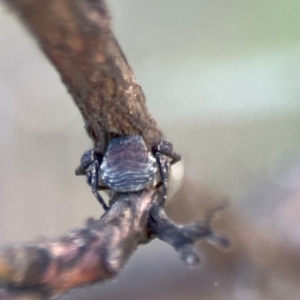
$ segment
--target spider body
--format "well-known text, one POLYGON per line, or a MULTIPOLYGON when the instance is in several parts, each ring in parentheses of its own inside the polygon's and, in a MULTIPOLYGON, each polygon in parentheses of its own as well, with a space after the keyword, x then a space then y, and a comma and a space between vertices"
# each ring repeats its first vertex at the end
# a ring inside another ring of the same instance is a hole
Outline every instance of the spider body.
POLYGON ((102 180, 106 186, 113 190, 120 192, 129 192, 142 190, 142 189, 151 184, 158 170, 156 160, 152 154, 147 148, 141 136, 136 135, 132 136, 123 136, 112 139, 109 145, 100 167, 102 180))
POLYGON ((164 203, 167 196, 169 169, 170 164, 173 164, 181 159, 180 155, 173 152, 171 143, 164 141, 159 142, 151 151, 148 149, 142 137, 138 135, 123 135, 110 140, 106 153, 100 153, 94 150, 90 150, 84 153, 81 159, 81 163, 76 171, 76 175, 85 175, 89 184, 91 185, 92 191, 99 202, 106 211, 108 208, 98 191, 108 189, 118 192, 132 192, 139 191, 153 184, 156 173, 159 171, 161 179, 161 183, 157 184, 157 189, 161 184, 163 187, 164 203), (166 158, 172 158, 171 162, 166 158))

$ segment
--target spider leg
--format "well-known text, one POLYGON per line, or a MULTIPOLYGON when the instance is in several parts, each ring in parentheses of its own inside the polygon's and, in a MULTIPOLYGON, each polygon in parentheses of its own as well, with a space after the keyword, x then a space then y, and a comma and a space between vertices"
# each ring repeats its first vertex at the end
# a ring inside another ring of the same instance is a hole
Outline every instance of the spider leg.
POLYGON ((158 151, 155 155, 159 169, 160 174, 162 182, 163 192, 163 198, 161 204, 163 206, 164 206, 166 202, 168 189, 169 179, 169 168, 170 164, 169 162, 164 155, 159 152, 158 151))
POLYGON ((102 153, 96 152, 96 151, 92 149, 85 152, 82 157, 81 160, 80 166, 76 169, 75 174, 78 175, 85 175, 87 180, 87 183, 92 187, 92 191, 98 201, 102 206, 105 211, 109 208, 108 207, 103 199, 99 193, 98 190, 100 190, 104 188, 98 186, 99 172, 99 167, 101 163, 103 157, 102 153))
POLYGON ((82 157, 81 160, 79 167, 75 170, 75 174, 78 176, 87 174, 87 170, 94 160, 94 150, 89 150, 85 152, 82 157))
POLYGON ((102 197, 98 191, 98 180, 99 166, 99 162, 100 161, 96 160, 92 163, 91 169, 92 170, 88 172, 87 177, 90 184, 92 188, 92 191, 98 201, 102 206, 105 211, 109 208, 102 197))
POLYGON ((160 174, 162 181, 163 191, 163 195, 162 206, 164 206, 167 198, 168 187, 169 181, 169 175, 170 165, 172 165, 181 160, 181 156, 173 151, 173 145, 169 142, 165 141, 161 141, 153 148, 153 152, 155 155, 159 169, 160 174), (171 162, 168 161, 167 157, 171 159, 171 162))
POLYGON ((158 152, 165 155, 166 156, 170 158, 171 158, 171 165, 172 165, 181 160, 181 156, 175 152, 173 150, 173 145, 169 142, 165 141, 161 141, 155 146, 154 151, 155 155, 158 152))

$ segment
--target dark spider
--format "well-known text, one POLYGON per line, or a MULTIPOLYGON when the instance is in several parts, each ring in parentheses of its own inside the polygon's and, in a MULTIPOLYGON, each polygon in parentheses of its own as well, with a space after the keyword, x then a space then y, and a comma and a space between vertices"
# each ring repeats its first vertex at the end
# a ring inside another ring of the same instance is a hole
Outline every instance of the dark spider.
POLYGON ((81 164, 76 170, 75 175, 86 175, 87 181, 92 186, 92 191, 99 202, 106 211, 108 207, 101 196, 98 191, 110 189, 117 192, 132 192, 139 191, 153 183, 158 169, 161 177, 161 182, 156 185, 157 188, 163 185, 163 204, 166 202, 167 195, 169 172, 169 166, 177 162, 181 159, 180 155, 173 152, 172 144, 166 141, 161 141, 150 151, 146 146, 142 137, 138 135, 126 135, 114 138, 109 142, 107 151, 102 154, 93 149, 84 153, 81 159, 81 164), (171 159, 170 163, 167 158, 171 159))

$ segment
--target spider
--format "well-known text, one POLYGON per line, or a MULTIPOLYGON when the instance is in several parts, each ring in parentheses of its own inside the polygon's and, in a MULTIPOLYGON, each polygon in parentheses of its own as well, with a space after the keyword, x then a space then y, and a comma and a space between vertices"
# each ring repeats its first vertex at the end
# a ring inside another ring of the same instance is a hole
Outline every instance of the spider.
POLYGON ((123 135, 111 139, 108 145, 107 151, 104 153, 97 152, 95 149, 89 150, 83 154, 80 165, 76 170, 75 175, 85 175, 88 183, 92 188, 93 193, 105 211, 109 208, 101 196, 98 190, 105 190, 109 189, 118 192, 132 192, 139 191, 154 183, 155 174, 159 171, 161 180, 156 186, 158 189, 162 184, 163 188, 163 198, 162 205, 164 205, 167 197, 169 170, 169 166, 181 160, 181 156, 173 152, 173 148, 172 144, 166 141, 161 141, 149 151, 142 137, 138 135, 123 135), (170 163, 167 158, 171 159, 170 163))

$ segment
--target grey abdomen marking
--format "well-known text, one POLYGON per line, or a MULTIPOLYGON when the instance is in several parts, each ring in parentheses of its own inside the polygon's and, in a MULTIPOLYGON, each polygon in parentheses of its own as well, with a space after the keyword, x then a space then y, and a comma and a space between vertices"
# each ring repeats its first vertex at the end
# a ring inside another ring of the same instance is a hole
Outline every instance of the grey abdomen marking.
POLYGON ((146 147, 143 140, 140 136, 125 136, 113 139, 110 143, 101 165, 101 176, 104 182, 110 189, 122 192, 129 192, 141 190, 152 182, 157 171, 157 167, 155 159, 146 147))

